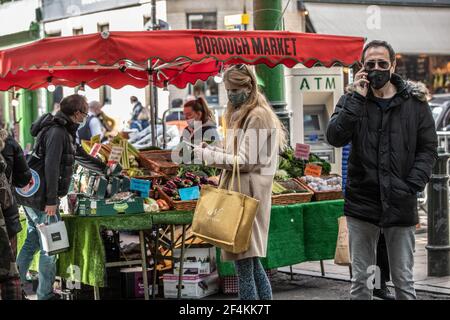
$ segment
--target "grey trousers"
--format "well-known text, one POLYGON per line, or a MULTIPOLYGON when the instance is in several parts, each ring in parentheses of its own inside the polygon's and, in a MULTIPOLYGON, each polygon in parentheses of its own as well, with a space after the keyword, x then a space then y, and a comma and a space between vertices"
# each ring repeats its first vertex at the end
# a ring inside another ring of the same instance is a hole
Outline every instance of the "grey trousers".
POLYGON ((349 242, 353 276, 350 294, 352 300, 371 300, 373 292, 373 279, 376 287, 379 274, 379 270, 376 266, 376 250, 380 232, 384 234, 387 248, 392 281, 395 287, 395 296, 397 300, 411 300, 416 299, 413 276, 415 241, 415 226, 409 227, 397 227, 381 228, 373 224, 351 217, 347 217, 347 222, 349 234, 349 242))

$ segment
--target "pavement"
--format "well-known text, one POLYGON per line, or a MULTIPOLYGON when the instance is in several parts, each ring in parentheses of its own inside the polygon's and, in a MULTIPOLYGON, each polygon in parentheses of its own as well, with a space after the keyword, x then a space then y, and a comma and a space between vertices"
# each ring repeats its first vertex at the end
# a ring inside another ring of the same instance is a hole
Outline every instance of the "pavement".
MULTIPOLYGON (((324 260, 323 265, 324 274, 321 271, 321 265, 319 261, 302 263, 288 267, 279 268, 272 280, 273 294, 274 300, 349 300, 350 284, 350 273, 348 267, 335 265, 333 260, 324 260)), ((425 212, 420 212, 419 216, 420 220, 420 227, 416 233, 416 250, 414 256, 415 260, 414 277, 418 300, 450 300, 450 276, 444 277, 429 277, 427 274, 427 252, 425 248, 427 241, 427 224, 425 212)), ((229 300, 233 300, 237 299, 237 295, 224 294, 219 293, 205 298, 215 300, 220 299, 229 300)), ((28 294, 28 298, 32 300, 36 300, 36 295, 31 289, 31 284, 28 284, 26 290, 28 294)), ((135 237, 128 237, 125 242, 132 242, 135 237)), ((394 287, 390 281, 387 286, 394 287)), ((123 238, 127 238, 126 234, 123 238)))
MULTIPOLYGON (((419 212, 420 223, 420 227, 416 232, 416 249, 414 255, 415 264, 414 267, 414 277, 416 290, 435 294, 445 294, 450 295, 450 276, 442 277, 432 277, 428 276, 428 262, 427 251, 425 247, 427 243, 427 221, 425 212, 419 212)), ((333 260, 325 260, 323 263, 324 275, 321 271, 320 262, 306 262, 292 266, 292 270, 293 274, 321 277, 332 280, 337 280, 350 281, 350 274, 349 267, 335 265, 333 260)), ((290 273, 291 271, 290 266, 277 269, 280 271, 290 273)), ((393 287, 392 281, 387 285, 393 287)))

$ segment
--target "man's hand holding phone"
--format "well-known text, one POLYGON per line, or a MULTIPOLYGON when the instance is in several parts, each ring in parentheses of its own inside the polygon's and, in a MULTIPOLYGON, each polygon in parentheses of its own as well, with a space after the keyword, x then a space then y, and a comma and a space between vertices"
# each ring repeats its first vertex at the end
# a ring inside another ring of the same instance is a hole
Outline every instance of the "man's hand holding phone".
POLYGON ((368 74, 365 70, 363 66, 355 75, 354 84, 353 82, 356 92, 357 92, 361 95, 365 97, 366 97, 368 90, 370 82, 366 79, 368 74))

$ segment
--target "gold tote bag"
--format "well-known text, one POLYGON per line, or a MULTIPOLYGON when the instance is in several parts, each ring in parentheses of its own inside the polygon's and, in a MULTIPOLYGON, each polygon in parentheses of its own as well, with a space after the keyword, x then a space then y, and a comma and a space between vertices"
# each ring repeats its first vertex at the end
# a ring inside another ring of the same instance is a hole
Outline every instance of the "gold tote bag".
POLYGON ((208 185, 202 186, 200 197, 197 203, 193 219, 192 228, 192 233, 199 238, 228 252, 236 254, 247 251, 249 247, 253 225, 259 204, 259 200, 253 198, 241 193, 241 189, 240 174, 238 164, 238 159, 235 155, 234 160, 232 176, 228 189, 223 189, 223 180, 218 188, 213 187, 208 185), (238 192, 230 190, 234 187, 234 180, 236 171, 238 180, 238 192))

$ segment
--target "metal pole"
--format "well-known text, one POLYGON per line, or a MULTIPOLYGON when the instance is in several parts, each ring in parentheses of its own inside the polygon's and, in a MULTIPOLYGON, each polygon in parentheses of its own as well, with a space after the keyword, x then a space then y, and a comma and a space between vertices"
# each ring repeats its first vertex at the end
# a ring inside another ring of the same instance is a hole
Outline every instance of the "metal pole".
POLYGON ((182 235, 181 252, 179 268, 179 280, 178 287, 177 298, 180 299, 181 297, 182 290, 183 286, 182 282, 183 270, 184 259, 185 249, 185 240, 186 230, 186 226, 184 223, 182 226, 182 235))
MULTIPOLYGON (((270 68, 265 65, 256 65, 256 72, 258 76, 258 84, 262 87, 269 102, 288 132, 290 131, 290 121, 291 113, 286 109, 287 104, 285 100, 285 90, 284 67, 281 65, 270 68)), ((282 9, 282 0, 254 0, 253 3, 254 27, 255 30, 281 30, 282 9)))
POLYGON ((434 276, 441 277, 450 275, 450 247, 449 218, 449 192, 448 188, 449 176, 447 170, 447 166, 450 154, 445 152, 444 147, 438 147, 438 159, 433 170, 428 189, 428 243, 426 247, 428 251, 428 276, 434 276))
POLYGON ((150 116, 151 136, 152 146, 156 146, 156 122, 155 115, 154 110, 155 112, 154 101, 154 93, 153 88, 154 84, 153 80, 153 72, 151 62, 149 59, 148 64, 148 74, 149 90, 150 112, 150 116))
MULTIPOLYGON (((142 262, 141 260, 142 270, 143 279, 144 293, 144 298, 145 300, 149 300, 149 289, 147 271, 147 258, 145 241, 144 234, 143 230, 140 230, 139 233, 141 256, 142 262)), ((156 272, 156 270, 153 271, 156 272)))

